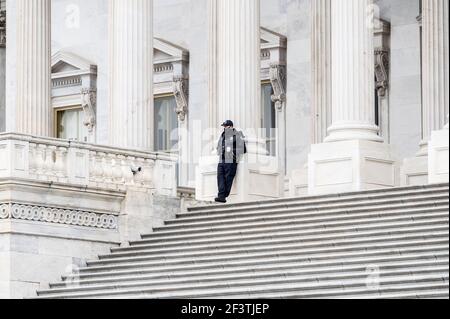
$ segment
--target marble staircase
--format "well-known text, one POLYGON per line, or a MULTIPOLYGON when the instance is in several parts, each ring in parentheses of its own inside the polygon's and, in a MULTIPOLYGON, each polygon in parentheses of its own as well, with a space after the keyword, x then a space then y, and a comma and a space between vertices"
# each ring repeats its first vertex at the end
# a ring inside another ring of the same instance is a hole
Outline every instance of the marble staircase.
POLYGON ((126 247, 112 248, 110 254, 100 256, 75 273, 63 276, 61 282, 50 284, 49 289, 37 291, 38 298, 232 298, 449 298, 449 184, 434 185, 389 189, 333 195, 297 198, 226 205, 217 205, 191 208, 152 233, 142 236, 141 240, 129 243, 126 247))

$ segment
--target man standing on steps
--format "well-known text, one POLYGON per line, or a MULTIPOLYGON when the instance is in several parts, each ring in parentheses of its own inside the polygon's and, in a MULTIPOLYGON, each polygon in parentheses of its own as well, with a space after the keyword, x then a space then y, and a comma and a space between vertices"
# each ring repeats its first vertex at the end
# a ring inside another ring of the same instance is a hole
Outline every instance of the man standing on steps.
POLYGON ((219 191, 218 196, 214 201, 221 203, 226 203, 226 199, 229 197, 237 171, 238 163, 241 156, 247 152, 243 133, 234 129, 234 124, 231 120, 227 120, 221 125, 224 127, 224 131, 221 136, 218 143, 217 150, 219 156, 218 173, 217 171, 218 187, 219 191))

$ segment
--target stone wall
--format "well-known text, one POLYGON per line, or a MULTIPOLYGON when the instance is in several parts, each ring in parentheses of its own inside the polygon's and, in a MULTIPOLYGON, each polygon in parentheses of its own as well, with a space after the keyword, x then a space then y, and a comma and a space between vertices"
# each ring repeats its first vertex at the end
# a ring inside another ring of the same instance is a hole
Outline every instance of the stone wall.
POLYGON ((96 258, 99 254, 108 253, 110 248, 120 244, 120 231, 117 223, 122 201, 126 196, 125 192, 89 190, 71 185, 48 182, 35 182, 28 180, 11 180, 0 177, 0 298, 19 298, 35 296, 36 289, 47 287, 48 283, 59 280, 61 273, 69 273, 79 267, 84 266, 87 260, 96 258))

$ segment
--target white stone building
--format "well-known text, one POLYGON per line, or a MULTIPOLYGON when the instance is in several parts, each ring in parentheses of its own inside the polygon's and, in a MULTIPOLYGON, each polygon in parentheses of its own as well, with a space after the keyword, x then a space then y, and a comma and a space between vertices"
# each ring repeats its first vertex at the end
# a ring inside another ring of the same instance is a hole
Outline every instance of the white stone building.
POLYGON ((232 119, 248 138, 249 152, 241 163, 231 200, 235 202, 448 182, 448 137, 449 91, 448 0, 442 0, 101 0, 2 0, 0 22, 0 210, 0 268, 10 270, 0 272, 0 297, 27 297, 69 268, 151 230, 183 208, 187 201, 193 204, 193 192, 199 201, 210 201, 216 194, 216 157, 213 152, 221 122, 232 119), (47 269, 37 274, 33 267, 47 269))

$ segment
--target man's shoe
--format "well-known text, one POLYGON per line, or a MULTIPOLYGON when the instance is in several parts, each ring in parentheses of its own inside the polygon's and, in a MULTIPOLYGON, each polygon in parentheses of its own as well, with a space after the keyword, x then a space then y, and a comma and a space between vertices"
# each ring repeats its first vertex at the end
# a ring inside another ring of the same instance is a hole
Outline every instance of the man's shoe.
POLYGON ((219 198, 215 198, 215 202, 222 203, 226 203, 227 202, 226 199, 219 198))

